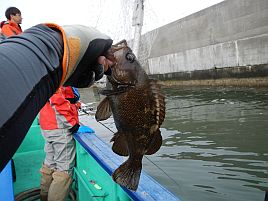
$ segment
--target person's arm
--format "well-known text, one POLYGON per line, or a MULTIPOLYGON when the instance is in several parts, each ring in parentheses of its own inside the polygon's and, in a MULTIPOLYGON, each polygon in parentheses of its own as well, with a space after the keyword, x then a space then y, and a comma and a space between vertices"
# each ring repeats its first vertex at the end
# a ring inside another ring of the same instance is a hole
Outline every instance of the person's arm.
POLYGON ((74 26, 66 27, 66 32, 55 25, 38 25, 27 30, 18 36, 13 36, 5 40, 0 43, 0 92, 1 96, 0 103, 0 172, 15 153, 25 136, 39 111, 60 85, 68 85, 78 87, 86 87, 90 84, 97 78, 101 77, 104 69, 97 64, 97 58, 108 50, 112 44, 112 40, 93 30, 74 26))
POLYGON ((60 61, 63 54, 63 43, 60 33, 52 30, 45 26, 41 25, 30 29, 19 36, 13 36, 3 41, 0 45, 0 95, 1 93, 0 103, 0 171, 11 158, 21 143, 29 129, 35 117, 51 95, 55 92, 59 85, 62 74, 61 65, 60 61))

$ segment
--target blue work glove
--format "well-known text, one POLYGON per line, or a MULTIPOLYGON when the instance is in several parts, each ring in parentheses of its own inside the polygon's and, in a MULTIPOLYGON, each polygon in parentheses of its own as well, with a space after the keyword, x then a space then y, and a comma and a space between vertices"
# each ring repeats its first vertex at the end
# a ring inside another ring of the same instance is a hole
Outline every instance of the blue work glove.
POLYGON ((87 126, 85 126, 81 125, 78 130, 77 133, 95 133, 95 131, 87 126))

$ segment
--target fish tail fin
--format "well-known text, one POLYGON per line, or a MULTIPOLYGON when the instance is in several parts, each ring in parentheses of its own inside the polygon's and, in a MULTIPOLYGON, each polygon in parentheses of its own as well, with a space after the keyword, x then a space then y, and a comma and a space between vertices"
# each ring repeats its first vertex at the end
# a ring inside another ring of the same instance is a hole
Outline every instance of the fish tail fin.
POLYGON ((138 164, 133 165, 130 161, 129 159, 126 161, 117 168, 112 175, 113 180, 117 183, 131 190, 136 191, 138 187, 142 166, 141 162, 137 165, 138 164))

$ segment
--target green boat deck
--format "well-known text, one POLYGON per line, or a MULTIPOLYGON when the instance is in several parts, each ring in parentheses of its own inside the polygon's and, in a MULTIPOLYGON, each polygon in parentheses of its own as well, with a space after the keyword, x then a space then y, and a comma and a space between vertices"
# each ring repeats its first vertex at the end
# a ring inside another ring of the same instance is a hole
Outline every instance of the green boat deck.
MULTIPOLYGON (((179 199, 145 173, 142 172, 138 190, 134 192, 122 187, 113 181, 111 177, 112 172, 122 163, 124 159, 113 153, 108 145, 95 135, 93 130, 86 126, 81 126, 88 129, 85 131, 75 134, 76 144, 77 150, 76 165, 74 173, 74 180, 72 188, 76 195, 76 200, 82 201, 86 201, 90 200, 97 201, 101 200, 106 201, 118 201, 141 200, 159 200, 180 201, 179 199)), ((23 142, 17 151, 13 158, 15 170, 13 185, 14 195, 20 194, 30 189, 39 189, 40 175, 39 170, 43 161, 45 154, 43 150, 44 146, 44 141, 37 120, 35 120, 23 142)), ((38 198, 31 200, 39 200, 38 198)), ((26 201, 30 199, 22 199, 26 201)))
POLYGON ((36 119, 33 123, 26 137, 14 156, 13 158, 15 167, 15 175, 16 179, 13 185, 14 193, 15 195, 26 190, 33 188, 39 187, 40 183, 40 176, 39 170, 43 161, 45 156, 44 147, 44 140, 41 134, 40 128, 36 119))

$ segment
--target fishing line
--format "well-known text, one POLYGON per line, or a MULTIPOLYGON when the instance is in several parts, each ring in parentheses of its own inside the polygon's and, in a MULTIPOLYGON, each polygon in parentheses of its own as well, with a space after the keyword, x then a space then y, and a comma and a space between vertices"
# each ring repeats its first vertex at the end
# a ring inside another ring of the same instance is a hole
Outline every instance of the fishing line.
POLYGON ((177 185, 180 189, 180 185, 175 181, 177 180, 175 180, 171 177, 161 168, 155 163, 151 160, 145 155, 144 156, 145 158, 154 165, 161 171, 172 181, 176 184, 176 187, 177 185))
MULTIPOLYGON (((180 189, 180 185, 175 181, 177 180, 175 180, 170 176, 160 167, 145 155, 144 156, 145 158, 155 166, 166 175, 169 179, 175 183, 175 185, 179 187, 180 189)), ((113 131, 108 127, 102 123, 101 122, 97 122, 99 123, 103 126, 109 130, 114 134, 116 132, 113 131)))
POLYGON ((212 104, 209 103, 205 104, 199 104, 188 106, 182 107, 178 107, 166 108, 166 112, 168 110, 184 109, 193 108, 194 107, 203 106, 210 105, 212 104))
MULTIPOLYGON (((97 122, 99 123, 104 127, 110 131, 114 134, 115 132, 101 122, 97 122)), ((80 111, 81 111, 88 115, 92 115, 84 109, 80 109, 80 111)))
MULTIPOLYGON (((145 155, 143 156, 156 167, 162 172, 175 184, 176 184, 176 186, 180 187, 180 185, 175 181, 177 180, 175 180, 170 176, 160 167, 145 155)), ((114 134, 116 133, 107 126, 103 123, 101 122, 97 122, 107 129, 112 133, 114 134)), ((89 113, 83 109, 81 109, 81 111, 89 115, 91 114, 89 113)))
POLYGON ((114 134, 115 134, 115 132, 105 125, 101 122, 97 122, 99 123, 110 131, 114 134))

